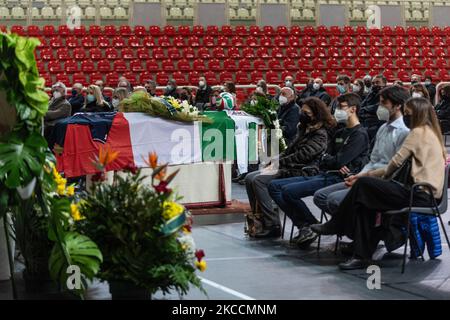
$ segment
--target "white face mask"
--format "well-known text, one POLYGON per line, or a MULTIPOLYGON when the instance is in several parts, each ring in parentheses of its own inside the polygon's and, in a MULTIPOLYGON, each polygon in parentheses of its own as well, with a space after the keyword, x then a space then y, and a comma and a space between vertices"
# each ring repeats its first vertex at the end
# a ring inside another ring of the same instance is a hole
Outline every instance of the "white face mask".
POLYGON ((334 116, 337 122, 342 123, 346 123, 348 120, 349 116, 347 112, 343 110, 339 109, 336 109, 334 116))
POLYGON ((361 88, 359 85, 357 85, 353 84, 352 87, 352 92, 359 92, 361 88))
POLYGON ((413 92, 412 95, 413 98, 416 98, 423 97, 423 94, 418 92, 413 92))
POLYGON ((278 99, 280 105, 283 105, 287 103, 288 101, 288 100, 285 96, 281 96, 281 94, 278 99))
POLYGON ((286 80, 285 83, 286 86, 292 86, 292 81, 288 80, 286 80))
POLYGON ((314 83, 313 85, 313 89, 316 90, 317 90, 321 87, 319 83, 314 83))
POLYGON ((203 81, 199 81, 199 85, 200 87, 204 87, 205 86, 205 82, 203 81))
POLYGON ((263 93, 263 91, 262 87, 258 86, 256 89, 257 92, 263 93))
POLYGON ((119 99, 112 99, 112 105, 116 110, 120 102, 119 99))
POLYGON ((257 101, 255 100, 251 100, 250 103, 253 107, 254 106, 257 104, 257 101))
POLYGON ((377 110, 377 116, 380 121, 389 121, 390 115, 390 110, 385 107, 381 105, 380 104, 377 110))
POLYGON ((53 97, 56 99, 60 98, 61 96, 62 98, 62 94, 58 91, 54 91, 53 93, 53 97))

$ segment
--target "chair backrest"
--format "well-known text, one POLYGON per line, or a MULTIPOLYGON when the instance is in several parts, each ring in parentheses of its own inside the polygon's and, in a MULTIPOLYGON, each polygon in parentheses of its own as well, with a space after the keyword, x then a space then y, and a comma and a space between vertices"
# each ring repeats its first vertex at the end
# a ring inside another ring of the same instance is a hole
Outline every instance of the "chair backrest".
POLYGON ((445 170, 445 176, 443 190, 442 197, 440 202, 438 206, 439 212, 440 214, 444 214, 447 210, 448 206, 448 185, 449 169, 450 165, 446 165, 445 170))

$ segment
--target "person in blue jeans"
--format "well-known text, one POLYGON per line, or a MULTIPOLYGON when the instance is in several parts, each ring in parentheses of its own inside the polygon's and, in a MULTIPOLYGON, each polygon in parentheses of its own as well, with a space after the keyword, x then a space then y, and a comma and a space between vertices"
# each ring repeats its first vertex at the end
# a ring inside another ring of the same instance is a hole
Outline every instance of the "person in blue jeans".
POLYGON ((354 173, 359 172, 368 160, 369 146, 369 138, 366 129, 360 125, 358 117, 358 111, 361 101, 360 97, 354 93, 348 93, 337 97, 337 107, 334 115, 338 123, 344 124, 344 127, 336 131, 328 147, 327 151, 323 156, 320 162, 319 169, 320 174, 313 176, 299 176, 282 179, 276 179, 271 182, 268 188, 271 197, 292 221, 295 226, 299 229, 299 234, 293 239, 299 247, 305 247, 314 241, 317 236, 309 227, 312 224, 316 224, 317 220, 313 215, 305 203, 302 198, 313 195, 318 190, 324 187, 344 181, 344 178, 350 173, 354 173), (332 170, 336 172, 326 172, 332 170))

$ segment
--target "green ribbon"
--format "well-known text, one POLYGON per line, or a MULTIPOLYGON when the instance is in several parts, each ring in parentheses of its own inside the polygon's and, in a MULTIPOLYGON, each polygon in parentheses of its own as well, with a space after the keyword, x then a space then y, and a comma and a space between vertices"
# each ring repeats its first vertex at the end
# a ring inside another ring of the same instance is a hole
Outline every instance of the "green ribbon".
POLYGON ((176 232, 185 224, 186 218, 186 211, 183 211, 182 213, 175 217, 174 217, 166 222, 161 228, 161 232, 162 232, 164 236, 168 236, 176 232))

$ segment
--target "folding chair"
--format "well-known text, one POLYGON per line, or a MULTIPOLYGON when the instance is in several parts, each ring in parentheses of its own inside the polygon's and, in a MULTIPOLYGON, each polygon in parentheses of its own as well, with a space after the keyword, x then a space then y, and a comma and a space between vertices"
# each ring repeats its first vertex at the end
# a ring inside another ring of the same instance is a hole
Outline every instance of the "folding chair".
MULTIPOLYGON (((411 188, 409 206, 398 210, 392 210, 381 213, 387 215, 403 214, 407 214, 408 218, 406 233, 406 239, 405 241, 401 273, 403 274, 405 269, 408 241, 411 234, 411 228, 410 217, 412 212, 423 215, 432 215, 438 217, 439 220, 448 245, 450 251, 450 242, 446 231, 443 223, 441 215, 447 211, 448 203, 448 184, 449 166, 446 166, 445 171, 445 177, 443 189, 442 197, 438 205, 432 194, 432 190, 431 186, 427 183, 418 183, 414 184, 411 188), (414 198, 414 192, 418 187, 423 187, 430 193, 430 197, 432 202, 432 206, 428 207, 414 207, 412 206, 414 198)), ((423 254, 419 246, 417 246, 422 260, 424 260, 423 254)), ((415 239, 414 233, 412 233, 413 237, 417 245, 417 239, 415 239)))

